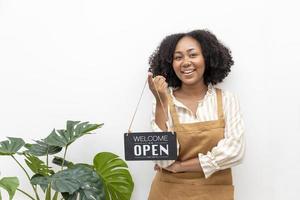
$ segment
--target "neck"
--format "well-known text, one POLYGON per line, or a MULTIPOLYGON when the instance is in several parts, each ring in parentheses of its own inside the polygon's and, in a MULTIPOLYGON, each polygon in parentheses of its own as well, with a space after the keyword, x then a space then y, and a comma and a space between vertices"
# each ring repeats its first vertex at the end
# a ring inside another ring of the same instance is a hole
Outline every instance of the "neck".
POLYGON ((181 92, 185 94, 186 95, 193 97, 197 97, 202 96, 206 93, 208 88, 207 85, 204 84, 204 82, 199 82, 199 83, 192 85, 188 85, 182 84, 182 86, 180 88, 181 92))

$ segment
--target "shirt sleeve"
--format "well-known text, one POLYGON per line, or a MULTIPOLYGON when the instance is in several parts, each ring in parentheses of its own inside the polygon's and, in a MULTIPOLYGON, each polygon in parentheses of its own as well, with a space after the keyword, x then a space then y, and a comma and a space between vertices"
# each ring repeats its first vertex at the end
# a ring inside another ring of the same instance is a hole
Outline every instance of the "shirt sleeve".
MULTIPOLYGON (((154 98, 152 105, 152 112, 151 121, 151 125, 153 132, 162 132, 162 131, 156 123, 155 120, 156 102, 156 101, 154 98)), ((163 168, 165 168, 169 166, 175 162, 175 160, 153 160, 153 162, 163 168)), ((166 123, 166 127, 170 130, 171 122, 171 120, 168 120, 166 123)), ((179 152, 179 144, 177 140, 177 156, 179 152)), ((170 112, 168 108, 168 119, 170 119, 170 112)))
POLYGON ((244 131, 245 133, 244 122, 242 116, 240 112, 240 106, 237 97, 227 91, 227 95, 223 95, 223 107, 225 118, 225 123, 224 138, 218 142, 217 146, 213 147, 206 155, 199 153, 198 156, 200 163, 206 178, 207 178, 217 171, 232 167, 242 162, 244 155, 245 150, 244 131))

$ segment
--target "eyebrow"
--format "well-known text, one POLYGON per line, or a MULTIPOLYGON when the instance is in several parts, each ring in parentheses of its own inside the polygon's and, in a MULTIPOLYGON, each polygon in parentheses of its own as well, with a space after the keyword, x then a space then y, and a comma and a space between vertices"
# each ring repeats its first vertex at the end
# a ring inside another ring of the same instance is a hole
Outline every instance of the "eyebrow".
MULTIPOLYGON (((196 49, 192 48, 191 48, 186 51, 189 52, 196 49)), ((177 51, 173 54, 177 53, 181 53, 181 51, 177 51)))

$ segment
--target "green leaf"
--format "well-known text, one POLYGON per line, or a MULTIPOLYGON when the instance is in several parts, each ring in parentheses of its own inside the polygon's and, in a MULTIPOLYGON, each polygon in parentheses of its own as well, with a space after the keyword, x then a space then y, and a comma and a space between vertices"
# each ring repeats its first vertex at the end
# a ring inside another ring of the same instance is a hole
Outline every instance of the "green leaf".
MULTIPOLYGON (((53 163, 59 166, 63 166, 62 165, 64 159, 60 157, 56 156, 55 156, 52 161, 52 163, 53 163)), ((64 166, 67 166, 68 168, 74 165, 72 162, 65 160, 64 162, 64 166)))
POLYGON ((126 163, 116 155, 112 153, 108 152, 103 152, 97 154, 94 158, 94 166, 99 176, 103 179, 105 187, 106 195, 106 200, 130 200, 134 186, 134 184, 126 163))
POLYGON ((63 149, 61 148, 62 147, 49 145, 43 141, 34 141, 37 143, 33 144, 25 144, 25 146, 28 150, 25 151, 25 153, 29 153, 35 156, 44 156, 48 154, 48 155, 52 155, 57 153, 61 151, 63 149))
POLYGON ((31 169, 33 173, 42 175, 43 176, 48 176, 55 173, 54 172, 53 170, 50 170, 50 168, 46 166, 44 162, 37 157, 29 154, 24 153, 26 154, 24 154, 26 158, 25 161, 28 167, 31 169))
POLYGON ((15 154, 18 150, 22 148, 25 144, 24 140, 21 138, 8 137, 9 140, 7 140, 0 142, 0 155, 11 155, 15 154))
POLYGON ((64 147, 69 145, 77 139, 82 136, 87 134, 91 134, 91 131, 95 130, 103 126, 103 124, 89 124, 89 122, 84 122, 80 123, 80 121, 67 121, 66 129, 58 130, 54 129, 48 137, 44 139, 44 142, 50 145, 55 146, 64 147))
POLYGON ((50 185, 47 187, 45 200, 51 200, 51 186, 50 185))
POLYGON ((9 195, 9 199, 12 200, 13 197, 19 185, 19 181, 17 177, 5 177, 0 180, 0 187, 4 188, 8 193, 9 195))
POLYGON ((39 185, 42 189, 45 192, 47 188, 51 181, 51 178, 48 176, 44 176, 37 174, 32 177, 30 183, 31 181, 31 184, 35 185, 39 185))
POLYGON ((79 199, 86 200, 94 199, 95 200, 105 200, 105 194, 101 178, 98 175, 92 168, 83 164, 77 164, 69 168, 58 172, 51 177, 52 181, 51 183, 54 190, 62 193, 65 199, 71 200, 72 199, 76 199, 79 195, 79 199))
POLYGON ((66 200, 77 200, 78 192, 74 192, 73 194, 66 193, 62 193, 63 198, 66 200))

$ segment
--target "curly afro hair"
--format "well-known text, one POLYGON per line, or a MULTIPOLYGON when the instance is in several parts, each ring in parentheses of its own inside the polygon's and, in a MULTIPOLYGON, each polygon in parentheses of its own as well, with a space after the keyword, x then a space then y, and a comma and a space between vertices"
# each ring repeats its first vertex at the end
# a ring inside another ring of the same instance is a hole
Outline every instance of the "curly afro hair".
POLYGON ((197 40, 201 46, 202 52, 205 62, 204 82, 207 86, 210 83, 214 85, 223 81, 225 77, 229 74, 231 66, 235 63, 232 59, 231 51, 218 40, 214 34, 207 30, 196 30, 186 33, 179 33, 166 36, 156 50, 152 54, 149 59, 150 66, 149 71, 152 71, 154 77, 158 75, 164 76, 169 86, 174 87, 181 87, 181 80, 176 76, 175 72, 172 67, 174 51, 179 40, 185 36, 189 36, 197 40))

